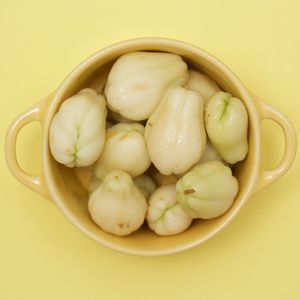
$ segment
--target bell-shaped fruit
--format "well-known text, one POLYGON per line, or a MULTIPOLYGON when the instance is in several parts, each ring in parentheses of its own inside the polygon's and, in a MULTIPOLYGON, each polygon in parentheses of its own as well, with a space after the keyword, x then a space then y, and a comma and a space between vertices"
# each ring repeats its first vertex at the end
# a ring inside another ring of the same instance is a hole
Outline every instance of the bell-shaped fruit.
POLYGON ((221 215, 229 209, 233 202, 238 191, 238 181, 232 174, 231 169, 219 161, 211 161, 205 163, 196 165, 179 180, 176 185, 177 200, 188 213, 191 217, 195 218, 210 219, 221 215))
POLYGON ((106 114, 107 116, 106 102, 104 96, 97 94, 93 89, 84 89, 64 101, 51 122, 50 131, 50 146, 51 152, 56 161, 68 167, 79 167, 91 165, 96 161, 101 153, 105 139, 106 114))
POLYGON ((113 170, 121 170, 127 173, 133 177, 143 174, 151 164, 148 154, 146 144, 144 137, 144 126, 138 123, 124 124, 126 123, 119 123, 106 130, 106 141, 101 155, 97 161, 95 169, 95 176, 101 180, 105 177, 107 173, 113 170))
POLYGON ((199 161, 201 156, 204 151, 206 143, 206 136, 203 119, 203 99, 199 93, 179 86, 176 86, 169 89, 159 105, 147 121, 145 132, 145 138, 147 143, 148 151, 151 160, 160 173, 166 175, 183 173, 199 161))
POLYGON ((175 185, 167 185, 159 188, 152 194, 149 200, 149 204, 146 218, 149 226, 156 234, 164 236, 177 234, 182 232, 188 228, 192 222, 192 218, 186 212, 176 201, 176 194, 175 185))
POLYGON ((246 108, 240 99, 233 97, 228 93, 223 92, 219 92, 208 101, 205 112, 205 125, 208 136, 213 145, 224 160, 229 163, 233 164, 244 159, 246 157, 248 150, 247 132, 248 126, 248 117, 246 108))
POLYGON ((105 89, 105 94, 107 98, 109 108, 114 111, 117 112, 127 119, 138 121, 147 119, 156 107, 169 87, 176 84, 180 85, 185 83, 187 79, 187 66, 180 56, 168 53, 150 52, 132 52, 123 55, 117 60, 110 71, 105 89))
POLYGON ((147 208, 147 202, 142 192, 137 188, 132 179, 128 174, 122 171, 111 171, 104 179, 97 188, 90 196, 88 205, 88 209, 92 218, 98 226, 100 226, 105 231, 120 236, 128 235, 136 230, 143 224, 147 208))
POLYGON ((204 100, 204 104, 206 104, 210 98, 218 92, 220 91, 220 88, 212 78, 205 74, 192 69, 191 68, 188 72, 189 75, 188 80, 186 84, 189 88, 198 92, 202 95, 204 100))

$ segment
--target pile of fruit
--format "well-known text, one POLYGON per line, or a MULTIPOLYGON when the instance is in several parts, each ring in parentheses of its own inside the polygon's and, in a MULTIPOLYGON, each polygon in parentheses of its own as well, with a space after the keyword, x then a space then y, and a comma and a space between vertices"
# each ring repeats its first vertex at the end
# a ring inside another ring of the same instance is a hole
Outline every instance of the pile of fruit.
POLYGON ((221 90, 212 78, 203 73, 189 68, 180 56, 171 53, 151 52, 130 52, 119 57, 110 70, 103 94, 98 94, 94 89, 86 88, 64 101, 52 121, 50 129, 50 146, 52 155, 56 161, 70 168, 80 168, 93 165, 93 175, 88 186, 89 194, 88 207, 92 220, 105 231, 120 236, 128 235, 140 228, 146 219, 149 228, 159 235, 171 235, 181 233, 191 225, 193 219, 208 219, 220 216, 230 208, 238 192, 238 181, 232 174, 231 167, 236 163, 245 159, 248 151, 248 117, 246 109, 241 100, 221 90))

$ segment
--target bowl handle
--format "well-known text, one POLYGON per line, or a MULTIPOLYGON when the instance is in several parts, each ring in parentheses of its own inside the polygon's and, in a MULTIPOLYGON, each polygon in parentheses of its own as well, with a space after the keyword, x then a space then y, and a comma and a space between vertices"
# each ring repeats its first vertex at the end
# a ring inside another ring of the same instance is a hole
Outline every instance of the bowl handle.
POLYGON ((256 193, 263 189, 278 179, 289 169, 293 162, 295 158, 297 146, 297 139, 295 130, 293 126, 289 120, 284 114, 280 112, 270 105, 266 103, 261 100, 256 96, 252 94, 257 103, 260 115, 261 121, 268 119, 273 121, 279 125, 282 129, 284 134, 285 140, 285 144, 284 153, 282 158, 279 164, 275 169, 271 170, 261 170, 258 178, 256 188, 254 193, 256 193))
POLYGON ((50 199, 43 175, 35 176, 29 174, 21 168, 17 160, 16 149, 16 142, 18 135, 19 131, 25 126, 33 121, 37 121, 42 124, 42 118, 44 110, 48 103, 48 101, 52 95, 50 95, 35 105, 31 107, 18 117, 16 118, 10 126, 7 131, 5 143, 5 152, 6 160, 8 167, 11 172, 19 181, 32 190, 49 199, 50 199))

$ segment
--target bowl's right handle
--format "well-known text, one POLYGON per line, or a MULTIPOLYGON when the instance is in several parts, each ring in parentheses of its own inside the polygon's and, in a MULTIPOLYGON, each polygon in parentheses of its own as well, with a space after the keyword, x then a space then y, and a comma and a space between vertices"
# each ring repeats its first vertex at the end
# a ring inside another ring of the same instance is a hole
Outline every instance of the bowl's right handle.
POLYGON ((279 125, 282 129, 284 134, 285 140, 285 144, 284 153, 282 158, 279 164, 275 169, 271 170, 261 170, 258 178, 256 188, 254 192, 255 194, 266 187, 282 176, 291 166, 295 158, 297 146, 297 139, 295 130, 293 126, 289 120, 284 114, 280 112, 270 105, 261 100, 256 96, 252 94, 257 103, 259 109, 260 117, 261 121, 268 119, 273 121, 279 125))
POLYGON ((5 152, 6 160, 8 167, 11 172, 19 181, 32 190, 38 193, 47 198, 49 198, 48 192, 44 178, 43 174, 36 176, 29 174, 21 168, 18 162, 16 152, 16 143, 18 134, 22 128, 33 121, 37 121, 42 124, 43 117, 45 109, 48 105, 48 101, 52 95, 50 95, 30 108, 14 120, 10 126, 7 131, 5 143, 5 152))

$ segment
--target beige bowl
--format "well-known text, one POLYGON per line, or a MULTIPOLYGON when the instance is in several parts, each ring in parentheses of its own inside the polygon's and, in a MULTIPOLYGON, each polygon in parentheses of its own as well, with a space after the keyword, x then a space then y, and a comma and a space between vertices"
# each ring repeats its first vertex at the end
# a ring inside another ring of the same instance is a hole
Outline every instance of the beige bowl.
POLYGON ((47 97, 26 111, 14 121, 8 130, 6 140, 6 158, 9 169, 18 180, 36 192, 50 199, 58 206, 68 219, 87 235, 104 246, 130 254, 143 255, 162 255, 181 251, 203 243, 227 225, 250 197, 277 179, 287 171, 294 159, 296 151, 296 136, 292 125, 284 115, 269 105, 263 102, 247 90, 233 73, 219 61, 204 51, 188 44, 174 40, 159 38, 142 38, 119 43, 98 52, 86 60, 74 69, 53 94, 47 97), (87 207, 88 199, 85 175, 89 173, 86 169, 78 170, 66 168, 55 161, 50 153, 49 142, 49 126, 54 115, 63 101, 85 87, 91 87, 101 91, 105 83, 105 79, 111 66, 118 57, 124 53, 139 50, 163 51, 179 54, 189 65, 206 73, 216 80, 222 89, 242 99, 247 109, 249 116, 249 153, 246 160, 239 164, 234 172, 240 184, 240 189, 233 206, 223 215, 214 219, 203 221, 195 221, 189 230, 179 235, 168 237, 159 237, 144 227, 128 237, 119 237, 103 232, 90 218, 87 207), (16 139, 21 128, 33 121, 39 121, 42 126, 42 143, 43 173, 40 177, 30 175, 20 168, 16 158, 16 139), (285 149, 283 157, 278 167, 270 171, 265 171, 260 168, 261 158, 261 123, 263 119, 270 119, 280 125, 285 135, 285 149))

